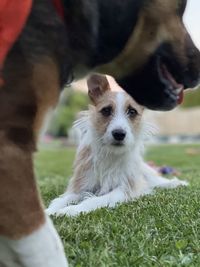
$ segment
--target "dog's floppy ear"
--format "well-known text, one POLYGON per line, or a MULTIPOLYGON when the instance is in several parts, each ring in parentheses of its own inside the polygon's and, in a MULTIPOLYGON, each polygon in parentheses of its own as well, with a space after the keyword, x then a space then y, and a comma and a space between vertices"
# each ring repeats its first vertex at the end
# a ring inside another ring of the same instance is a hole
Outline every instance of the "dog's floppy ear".
POLYGON ((103 95, 107 90, 111 90, 110 89, 109 83, 105 75, 96 74, 92 74, 87 80, 88 90, 88 94, 90 98, 93 103, 96 103, 99 97, 103 95))

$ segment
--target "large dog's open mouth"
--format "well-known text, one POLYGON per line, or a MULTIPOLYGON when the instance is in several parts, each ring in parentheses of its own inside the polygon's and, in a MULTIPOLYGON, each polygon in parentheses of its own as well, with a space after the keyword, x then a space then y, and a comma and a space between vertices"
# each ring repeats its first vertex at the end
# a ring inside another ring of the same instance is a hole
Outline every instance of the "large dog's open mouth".
POLYGON ((183 101, 184 92, 183 94, 184 89, 184 85, 177 82, 175 78, 168 68, 167 65, 161 62, 160 58, 158 58, 157 63, 157 68, 159 77, 161 81, 161 82, 165 84, 165 93, 170 97, 177 100, 177 104, 181 104, 183 101))
POLYGON ((123 78, 117 80, 120 86, 136 100, 141 105, 153 110, 161 110, 166 111, 174 108, 183 102, 184 90, 190 88, 192 88, 198 85, 200 78, 200 53, 194 49, 194 53, 190 51, 190 55, 186 54, 184 63, 181 57, 177 55, 169 44, 166 43, 161 45, 151 56, 144 66, 123 78))

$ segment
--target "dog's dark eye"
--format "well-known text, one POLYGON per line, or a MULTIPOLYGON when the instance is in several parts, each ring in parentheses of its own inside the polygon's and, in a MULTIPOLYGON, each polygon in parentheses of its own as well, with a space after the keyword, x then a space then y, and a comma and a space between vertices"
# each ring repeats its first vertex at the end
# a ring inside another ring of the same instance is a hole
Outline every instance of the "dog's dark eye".
POLYGON ((127 110, 127 115, 132 118, 133 118, 138 114, 137 110, 133 108, 130 106, 129 106, 127 110))
POLYGON ((100 110, 100 112, 103 116, 108 117, 112 115, 113 109, 112 111, 112 106, 108 106, 103 108, 100 110))

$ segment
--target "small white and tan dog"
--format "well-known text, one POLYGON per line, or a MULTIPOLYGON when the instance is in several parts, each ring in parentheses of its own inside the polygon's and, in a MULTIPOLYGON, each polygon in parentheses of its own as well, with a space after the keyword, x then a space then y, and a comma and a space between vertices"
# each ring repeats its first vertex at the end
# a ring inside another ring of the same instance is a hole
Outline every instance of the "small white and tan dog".
POLYGON ((89 107, 89 111, 83 112, 81 118, 76 122, 75 126, 81 130, 80 143, 77 152, 74 168, 74 174, 65 193, 51 202, 47 212, 50 215, 54 214, 58 216, 66 215, 70 216, 74 216, 83 212, 86 213, 102 207, 114 207, 119 203, 125 202, 136 199, 141 196, 152 192, 154 188, 174 188, 181 185, 187 185, 187 183, 176 178, 169 180, 158 175, 158 173, 144 162, 143 157, 144 140, 145 136, 148 131, 142 118, 143 107, 137 104, 128 94, 123 91, 112 91, 106 76, 94 74, 88 80, 88 93, 93 105, 89 107))

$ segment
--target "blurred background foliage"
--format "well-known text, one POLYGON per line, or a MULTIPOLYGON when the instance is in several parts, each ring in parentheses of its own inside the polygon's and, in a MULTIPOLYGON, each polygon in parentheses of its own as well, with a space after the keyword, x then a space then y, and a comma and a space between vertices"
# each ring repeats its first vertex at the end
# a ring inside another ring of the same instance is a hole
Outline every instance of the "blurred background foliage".
POLYGON ((50 122, 49 127, 47 133, 53 136, 54 137, 64 137, 68 136, 68 133, 75 119, 78 112, 87 109, 89 102, 88 95, 85 93, 78 91, 74 91, 69 89, 71 88, 66 88, 63 92, 60 101, 60 103, 57 108, 50 122))
POLYGON ((196 90, 189 90, 189 91, 185 93, 184 101, 182 105, 183 108, 199 107, 200 107, 200 87, 196 90))

